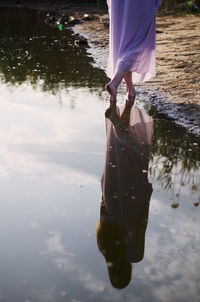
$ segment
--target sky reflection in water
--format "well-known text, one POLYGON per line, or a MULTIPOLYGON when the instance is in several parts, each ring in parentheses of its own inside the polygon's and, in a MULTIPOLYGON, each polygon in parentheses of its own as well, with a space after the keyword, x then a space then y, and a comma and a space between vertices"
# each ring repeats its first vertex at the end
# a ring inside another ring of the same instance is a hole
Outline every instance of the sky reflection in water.
POLYGON ((92 58, 87 58, 85 48, 78 49, 74 45, 74 39, 68 31, 60 32, 45 25, 40 15, 18 12, 8 14, 4 11, 1 15, 0 69, 1 73, 0 96, 1 107, 0 118, 0 155, 1 212, 0 229, 1 246, 0 257, 0 298, 5 301, 134 301, 198 301, 199 293, 199 242, 199 208, 193 205, 199 202, 199 140, 189 136, 179 127, 174 126, 171 122, 160 119, 150 109, 150 114, 155 115, 149 175, 153 188, 146 239, 144 260, 133 267, 133 277, 129 287, 119 292, 111 287, 104 259, 97 249, 95 229, 98 220, 101 197, 100 177, 103 171, 105 151, 105 130, 104 111, 108 106, 102 87, 106 79, 102 71, 93 68, 90 64, 92 58), (176 210, 171 207, 172 202, 180 206, 176 210))

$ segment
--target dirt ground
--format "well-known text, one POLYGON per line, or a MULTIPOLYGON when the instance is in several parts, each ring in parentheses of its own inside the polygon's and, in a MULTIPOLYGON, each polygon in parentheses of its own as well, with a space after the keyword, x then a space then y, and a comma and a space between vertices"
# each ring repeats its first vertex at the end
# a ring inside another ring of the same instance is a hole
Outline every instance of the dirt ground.
MULTIPOLYGON (((200 16, 196 15, 176 16, 157 16, 157 74, 155 78, 141 86, 145 89, 150 89, 151 92, 149 96, 151 101, 158 107, 159 111, 170 118, 174 119, 183 124, 190 130, 197 129, 196 134, 200 135, 200 34, 200 16), (157 94, 152 93, 153 91, 157 94)), ((50 12, 57 14, 65 13, 66 14, 72 14, 95 13, 100 17, 95 20, 86 22, 76 25, 75 31, 87 37, 91 45, 96 46, 96 59, 105 67, 109 41, 109 29, 105 24, 108 20, 107 9, 106 5, 102 7, 98 7, 93 4, 86 4, 86 1, 80 2, 64 0, 53 1, 49 0, 33 1, 29 0, 25 1, 14 0, 12 1, 0 1, 0 7, 15 7, 31 9, 50 12)))
MULTIPOLYGON (((157 74, 155 78, 144 85, 154 90, 165 93, 172 102, 179 103, 185 102, 189 104, 200 104, 200 34, 200 16, 188 15, 190 16, 178 17, 171 16, 161 17, 157 17, 157 74)), ((77 30, 89 37, 89 42, 96 44, 103 49, 108 47, 109 42, 108 29, 97 20, 81 24, 76 26, 77 30)), ((102 18, 107 20, 107 15, 102 18)))
POLYGON ((200 104, 200 26, 200 16, 189 15, 182 17, 175 17, 171 16, 165 17, 157 17, 157 29, 161 32, 157 34, 157 76, 155 80, 151 82, 152 87, 168 93, 172 102, 182 102, 200 104))
MULTIPOLYGON (((157 16, 157 74, 155 78, 135 88, 143 90, 141 94, 142 98, 145 92, 148 100, 157 107, 158 113, 167 117, 186 127, 188 131, 200 136, 200 47, 200 16, 189 15, 180 17, 170 16, 157 16)), ((103 24, 108 21, 108 16, 104 15, 98 20, 80 24, 75 27, 76 32, 86 36, 91 44, 95 47, 93 55, 99 64, 105 68, 107 59, 109 40, 109 30, 103 24)))

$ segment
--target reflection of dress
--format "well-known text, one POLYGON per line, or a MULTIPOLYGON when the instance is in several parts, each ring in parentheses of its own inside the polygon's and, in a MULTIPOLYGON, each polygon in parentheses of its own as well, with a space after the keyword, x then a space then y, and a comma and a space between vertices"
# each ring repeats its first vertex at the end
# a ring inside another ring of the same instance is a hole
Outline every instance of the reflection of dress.
POLYGON ((110 47, 107 71, 108 77, 113 78, 114 75, 117 69, 125 71, 129 71, 133 72, 133 82, 136 83, 148 80, 156 74, 155 44, 156 30, 156 23, 155 18, 157 10, 161 1, 159 0, 107 0, 110 18, 110 47))
POLYGON ((127 235, 126 239, 127 251, 127 257, 130 263, 139 261, 136 250, 139 248, 144 249, 144 235, 147 223, 149 202, 152 191, 152 187, 149 183, 147 173, 153 123, 152 118, 138 108, 132 107, 130 115, 130 126, 126 129, 121 129, 113 126, 112 122, 106 118, 107 142, 107 146, 105 166, 102 178, 102 193, 101 216, 101 223, 109 222, 120 225, 124 230, 127 235), (142 242, 137 236, 143 237, 142 242))

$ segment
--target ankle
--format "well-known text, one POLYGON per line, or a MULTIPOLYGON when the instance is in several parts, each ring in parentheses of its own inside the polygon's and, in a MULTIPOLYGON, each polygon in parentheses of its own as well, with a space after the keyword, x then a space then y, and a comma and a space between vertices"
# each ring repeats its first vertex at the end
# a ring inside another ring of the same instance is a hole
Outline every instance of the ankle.
POLYGON ((112 81, 109 83, 112 87, 113 86, 117 89, 119 85, 116 81, 112 81))

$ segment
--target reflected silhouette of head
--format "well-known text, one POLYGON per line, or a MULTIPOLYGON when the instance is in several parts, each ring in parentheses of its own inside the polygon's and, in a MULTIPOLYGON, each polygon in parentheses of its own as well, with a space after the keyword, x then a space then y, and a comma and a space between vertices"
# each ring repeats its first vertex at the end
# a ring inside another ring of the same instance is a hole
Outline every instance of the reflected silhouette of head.
POLYGON ((111 282, 112 286, 118 289, 122 289, 126 287, 130 282, 132 274, 132 264, 127 261, 125 244, 124 239, 124 235, 122 230, 119 225, 112 223, 102 222, 98 222, 97 227, 97 244, 99 249, 105 258, 107 265, 109 277, 111 282))

